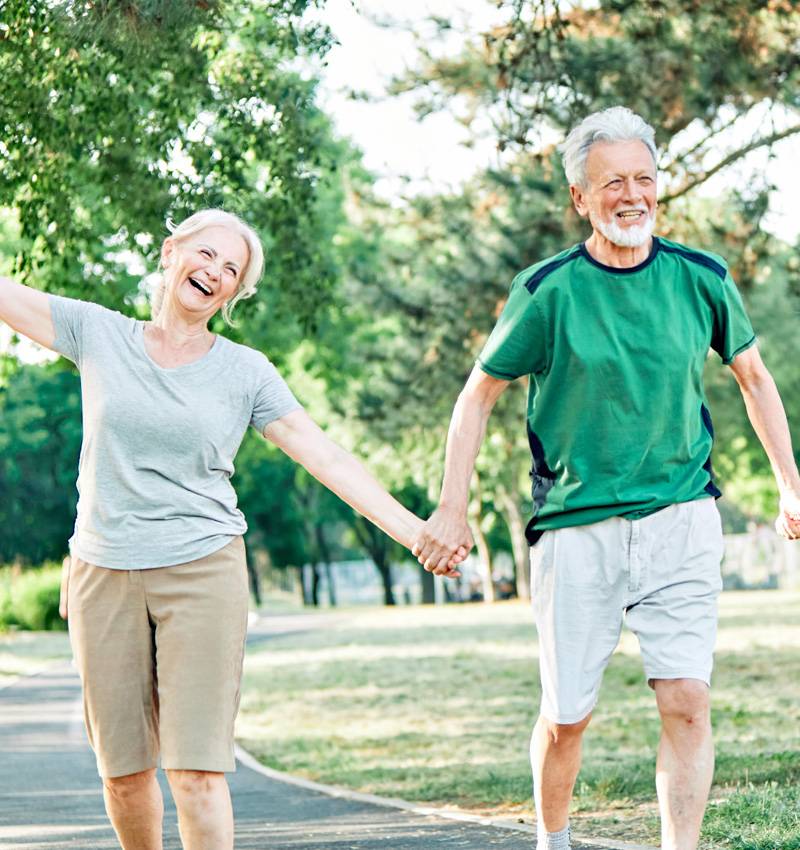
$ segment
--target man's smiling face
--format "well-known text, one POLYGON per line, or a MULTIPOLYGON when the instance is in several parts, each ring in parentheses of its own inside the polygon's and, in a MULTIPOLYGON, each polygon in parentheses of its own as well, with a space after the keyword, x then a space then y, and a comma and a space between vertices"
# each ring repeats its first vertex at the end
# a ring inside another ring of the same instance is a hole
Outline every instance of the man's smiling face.
POLYGON ((570 190, 576 209, 581 216, 588 218, 593 228, 611 242, 621 247, 636 247, 644 244, 650 237, 654 223, 656 207, 656 168, 648 147, 640 140, 611 142, 597 142, 592 145, 587 156, 585 186, 571 186, 570 190))

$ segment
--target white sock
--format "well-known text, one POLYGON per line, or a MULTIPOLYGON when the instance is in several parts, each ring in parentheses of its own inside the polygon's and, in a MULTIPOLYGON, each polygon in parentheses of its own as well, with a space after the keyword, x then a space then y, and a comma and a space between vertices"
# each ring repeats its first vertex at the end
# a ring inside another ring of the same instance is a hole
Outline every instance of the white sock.
POLYGON ((550 833, 545 831, 541 826, 538 832, 537 850, 571 850, 569 824, 565 828, 558 832, 550 833))

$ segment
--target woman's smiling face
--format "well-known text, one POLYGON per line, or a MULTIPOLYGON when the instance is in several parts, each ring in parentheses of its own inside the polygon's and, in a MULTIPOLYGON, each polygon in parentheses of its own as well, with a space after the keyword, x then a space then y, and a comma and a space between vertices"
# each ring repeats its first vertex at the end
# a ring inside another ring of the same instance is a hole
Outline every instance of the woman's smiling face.
POLYGON ((162 251, 162 263, 167 281, 167 300, 194 316, 208 320, 236 294, 249 260, 249 249, 243 237, 225 226, 218 225, 208 227, 182 240, 166 239, 162 251))

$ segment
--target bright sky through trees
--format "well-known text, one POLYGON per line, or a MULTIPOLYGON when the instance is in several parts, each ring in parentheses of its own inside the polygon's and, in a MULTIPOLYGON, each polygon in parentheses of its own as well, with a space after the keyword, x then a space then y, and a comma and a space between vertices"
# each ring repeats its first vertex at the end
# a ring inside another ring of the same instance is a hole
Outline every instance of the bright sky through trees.
MULTIPOLYGON (((339 44, 330 50, 322 77, 324 107, 333 118, 340 133, 352 139, 364 152, 366 166, 381 176, 378 189, 390 198, 394 193, 453 187, 482 166, 498 161, 492 141, 486 139, 472 148, 464 147, 469 135, 461 124, 443 111, 420 121, 413 111, 413 95, 385 98, 386 87, 392 75, 414 66, 416 54, 413 35, 400 29, 379 25, 383 22, 405 23, 425 33, 427 16, 448 17, 454 22, 454 32, 465 28, 476 34, 498 22, 499 12, 490 0, 405 0, 401 5, 392 0, 328 0, 319 16, 330 26, 339 44), (379 97, 376 103, 350 97, 351 90, 379 97)), ((800 236, 800 169, 796 168, 798 140, 792 137, 775 146, 771 162, 765 150, 755 152, 702 187, 703 194, 714 196, 732 185, 742 186, 766 170, 768 178, 779 188, 772 194, 768 226, 776 235, 792 243, 800 236)), ((758 112, 736 129, 739 138, 756 130, 763 116, 758 112)))

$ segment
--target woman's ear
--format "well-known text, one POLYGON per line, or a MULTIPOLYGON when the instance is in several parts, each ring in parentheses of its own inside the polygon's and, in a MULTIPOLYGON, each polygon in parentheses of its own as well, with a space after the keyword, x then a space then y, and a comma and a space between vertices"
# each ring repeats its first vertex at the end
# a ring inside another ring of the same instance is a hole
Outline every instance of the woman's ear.
POLYGON ((163 242, 161 250, 161 264, 162 268, 168 268, 175 249, 175 244, 172 238, 168 237, 163 242))

